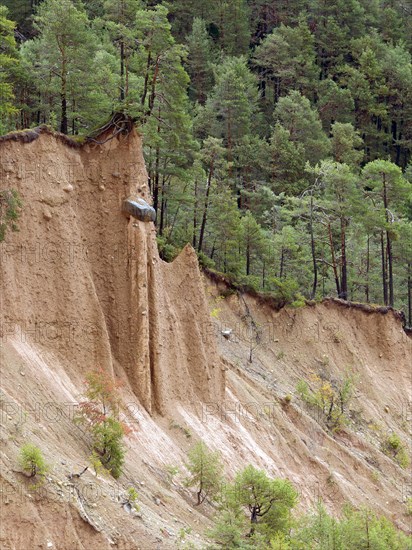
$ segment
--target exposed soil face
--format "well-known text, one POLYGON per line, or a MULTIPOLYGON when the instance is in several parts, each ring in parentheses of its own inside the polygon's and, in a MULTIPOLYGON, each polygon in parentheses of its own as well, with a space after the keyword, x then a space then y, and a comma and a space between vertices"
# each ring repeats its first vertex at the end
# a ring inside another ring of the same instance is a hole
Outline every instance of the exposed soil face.
POLYGON ((291 477, 301 489, 305 500, 312 503, 316 494, 322 494, 331 509, 337 512, 344 501, 371 506, 390 517, 405 529, 412 530, 412 521, 405 514, 404 500, 412 493, 410 468, 402 469, 382 452, 381 443, 387 434, 397 432, 411 452, 412 340, 404 333, 400 317, 391 311, 386 314, 367 312, 357 308, 347 308, 333 301, 296 310, 287 308, 277 312, 259 303, 254 297, 233 295, 222 299, 227 289, 206 279, 211 307, 218 311, 215 327, 222 356, 233 366, 228 377, 228 388, 243 404, 260 402, 261 430, 267 421, 262 396, 272 405, 272 430, 268 428, 273 440, 268 454, 274 463, 274 474, 291 477), (354 393, 347 411, 348 427, 335 434, 325 427, 325 416, 305 405, 296 392, 298 382, 305 379, 313 389, 313 374, 337 384, 348 375, 354 380, 354 393), (221 333, 233 330, 229 340, 221 333), (290 404, 285 403, 284 396, 291 396, 290 404), (249 363, 251 347, 253 352, 249 363))
POLYGON ((214 341, 204 329, 209 320, 195 255, 188 247, 172 266, 159 260, 153 224, 126 218, 121 211, 123 199, 136 195, 148 200, 147 176, 142 155, 140 138, 134 130, 129 136, 114 139, 101 146, 89 144, 80 149, 70 148, 52 135, 44 134, 30 144, 8 141, 1 145, 3 185, 18 190, 24 205, 18 233, 10 234, 2 247, 2 315, 9 335, 14 331, 33 337, 41 346, 59 353, 69 366, 67 371, 76 378, 97 365, 114 372, 117 363, 125 372, 134 391, 149 411, 165 412, 175 399, 194 402, 212 395, 223 395, 224 377, 214 341))
POLYGON ((302 508, 322 496, 330 510, 338 513, 343 501, 368 505, 392 518, 404 531, 411 528, 404 501, 412 490, 410 474, 379 450, 382 434, 395 430, 405 442, 411 442, 411 345, 397 317, 344 308, 333 302, 297 310, 274 311, 251 297, 221 296, 225 288, 200 275, 195 252, 188 246, 171 265, 159 260, 153 224, 127 218, 121 211, 122 200, 135 194, 149 201, 140 137, 136 131, 103 144, 72 147, 46 132, 30 143, 9 140, 0 143, 1 187, 17 189, 24 203, 18 233, 9 233, 0 247, 0 303, 1 449, 0 460, 1 507, 0 546, 5 549, 50 548, 66 549, 105 548, 138 549, 177 548, 180 529, 193 529, 187 540, 201 542, 214 510, 208 505, 194 508, 195 496, 182 486, 186 451, 200 437, 212 448, 221 450, 229 478, 248 462, 268 470, 269 474, 290 478, 302 493, 302 508), (127 420, 133 430, 127 441, 126 470, 118 482, 88 470, 79 481, 68 480, 68 474, 83 470, 91 451, 88 436, 72 422, 73 411, 84 388, 84 374, 99 365, 124 382, 123 401, 130 404, 127 420), (298 381, 310 377, 311 371, 336 381, 347 371, 356 379, 348 429, 334 436, 299 398, 295 390, 298 381), (51 467, 45 488, 35 490, 19 471, 18 450, 26 440, 39 445, 51 467), (141 512, 137 515, 125 511, 122 504, 129 486, 137 487, 141 512), (178 465, 182 472, 171 482, 166 473, 167 465, 178 465), (229 340, 221 334, 224 328, 232 331, 229 340), (281 399, 288 393, 292 398, 288 405, 281 399))

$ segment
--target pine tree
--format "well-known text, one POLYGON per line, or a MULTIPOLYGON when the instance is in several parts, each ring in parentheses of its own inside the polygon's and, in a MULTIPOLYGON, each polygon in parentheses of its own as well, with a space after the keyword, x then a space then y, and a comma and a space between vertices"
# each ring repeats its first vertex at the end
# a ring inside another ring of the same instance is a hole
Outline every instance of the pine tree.
POLYGON ((129 81, 130 59, 135 49, 137 30, 136 16, 141 6, 141 0, 105 0, 103 5, 104 13, 104 17, 107 21, 107 27, 114 43, 118 47, 119 51, 120 69, 119 68, 120 80, 120 101, 122 102, 129 96, 129 81))
POLYGON ((183 42, 185 37, 189 34, 192 27, 194 18, 199 18, 205 21, 205 22, 209 29, 213 20, 217 4, 216 0, 212 0, 209 2, 200 2, 197 0, 175 0, 169 4, 170 14, 170 18, 172 25, 173 35, 179 38, 179 42, 183 42))
MULTIPOLYGON (((80 4, 75 4, 70 0, 45 0, 39 7, 35 20, 35 26, 39 34, 37 38, 25 43, 22 48, 22 57, 28 69, 31 65, 31 76, 43 98, 44 103, 38 104, 38 110, 45 110, 44 119, 49 122, 53 122, 53 112, 57 115, 60 131, 68 134, 70 121, 72 133, 77 133, 79 126, 88 127, 91 123, 88 110, 93 107, 94 102, 101 102, 100 108, 106 107, 104 94, 95 89, 93 63, 97 50, 97 39, 91 30, 86 13, 80 4)), ((100 121, 106 117, 100 113, 100 121)))
POLYGON ((256 63, 263 69, 259 73, 263 83, 262 87, 267 97, 267 84, 272 83, 273 88, 273 99, 276 104, 279 98, 292 90, 296 90, 307 96, 313 95, 318 69, 315 64, 315 54, 314 39, 306 22, 301 20, 297 27, 289 27, 282 25, 274 30, 257 48, 255 52, 256 63))
POLYGON ((310 0, 310 24, 314 29, 316 39, 318 64, 321 68, 322 79, 334 75, 337 68, 344 60, 349 51, 350 39, 359 37, 364 33, 365 25, 365 10, 361 3, 357 0, 310 0))
MULTIPOLYGON (((174 71, 176 68, 176 60, 178 60, 179 67, 184 50, 176 44, 171 32, 171 26, 168 20, 168 9, 163 5, 158 5, 154 8, 148 10, 142 9, 137 12, 136 23, 137 34, 136 36, 139 42, 139 69, 144 79, 143 88, 141 92, 141 104, 143 111, 144 117, 148 118, 153 112, 158 94, 158 86, 161 81, 166 86, 165 78, 172 78, 168 73, 168 65, 171 64, 174 71)), ((168 99, 167 96, 163 96, 163 103, 168 99)), ((181 75, 186 74, 182 70, 181 75)))
POLYGON ((404 307, 402 308, 405 312, 406 316, 406 322, 407 326, 412 327, 412 222, 407 220, 402 220, 398 225, 397 229, 398 237, 393 244, 394 251, 393 252, 397 270, 397 275, 399 282, 400 298, 404 307))
POLYGON ((392 225, 396 219, 394 208, 405 199, 411 193, 412 185, 405 181, 400 168, 391 162, 383 160, 377 160, 367 164, 362 171, 362 178, 367 190, 367 194, 370 199, 377 216, 377 224, 380 229, 382 276, 383 300, 386 305, 394 306, 395 295, 394 297, 393 244, 394 234, 392 230, 392 225))
POLYGON ((280 123, 289 133, 291 141, 296 144, 300 144, 304 147, 305 153, 305 159, 312 164, 316 163, 327 156, 330 150, 330 144, 328 139, 323 130, 317 111, 311 107, 309 100, 296 91, 292 91, 285 97, 280 98, 274 112, 275 121, 280 123))
POLYGON ((215 24, 217 32, 217 42, 225 53, 232 56, 239 56, 247 53, 250 41, 249 14, 249 9, 246 0, 221 0, 214 3, 213 23, 215 24))
POLYGON ((43 454, 39 448, 33 444, 27 443, 21 447, 19 459, 21 467, 29 474, 29 477, 34 477, 38 475, 43 476, 45 475, 49 468, 45 461, 43 454))
POLYGON ((12 116, 16 114, 17 110, 14 103, 13 81, 12 74, 15 69, 18 62, 18 53, 14 36, 14 30, 15 24, 7 18, 8 12, 6 7, 0 5, 0 39, 1 43, 0 50, 0 135, 6 132, 11 127, 10 123, 12 116))
POLYGON ((359 134, 355 129, 351 123, 345 123, 335 122, 331 128, 332 139, 331 137, 332 154, 335 161, 355 167, 359 166, 363 159, 364 151, 359 149, 363 146, 363 141, 359 134))
POLYGON ((239 139, 233 148, 233 173, 236 180, 236 190, 238 205, 239 208, 243 209, 247 208, 253 210, 256 204, 256 190, 268 179, 269 173, 269 168, 268 159, 270 155, 270 147, 266 139, 260 137, 252 132, 239 139))
POLYGON ((262 229, 256 221, 249 210, 242 219, 241 222, 241 229, 242 247, 244 251, 245 263, 245 270, 246 276, 250 276, 252 272, 252 263, 254 259, 259 258, 262 254, 262 250, 264 239, 264 237, 262 229))
POLYGON ((232 164, 234 157, 233 148, 243 138, 251 133, 256 122, 258 93, 256 79, 247 66, 246 60, 242 57, 227 57, 216 70, 216 83, 208 98, 203 115, 209 127, 207 131, 218 138, 222 138, 228 151, 228 161, 232 164))
POLYGON ((11 17, 17 24, 18 30, 21 36, 27 39, 31 38, 34 33, 32 17, 41 0, 2 0, 2 2, 8 9, 11 17))
POLYGON ((231 509, 227 510, 223 510, 217 514, 216 522, 212 529, 206 534, 217 544, 219 548, 225 549, 240 548, 245 548, 243 540, 243 533, 246 529, 245 524, 245 518, 243 512, 239 509, 231 509))
POLYGON ((290 130, 283 127, 280 123, 276 123, 271 139, 270 146, 270 171, 272 187, 276 193, 285 192, 292 195, 297 194, 306 187, 304 179, 305 169, 305 159, 306 153, 304 145, 301 143, 292 141, 290 130))
POLYGON ((382 60, 383 72, 388 92, 387 96, 385 100, 388 104, 388 116, 390 121, 384 129, 390 144, 392 140, 392 147, 388 147, 385 143, 383 148, 385 152, 388 148, 392 161, 405 169, 412 154, 412 59, 411 53, 405 48, 404 42, 394 45, 390 44, 386 46, 382 54, 382 60))
POLYGON ((194 18, 191 34, 187 38, 188 51, 187 64, 188 73, 190 77, 190 86, 189 93, 191 98, 204 104, 214 81, 213 70, 213 43, 207 32, 204 20, 200 18, 194 18))
POLYGON ((112 475, 116 480, 121 474, 125 458, 125 448, 123 442, 123 438, 125 434, 124 428, 120 422, 111 416, 107 416, 101 422, 97 422, 92 426, 93 450, 99 457, 101 463, 112 475))
POLYGON ((203 441, 200 441, 191 448, 188 453, 188 462, 186 465, 190 474, 184 483, 188 487, 196 487, 197 493, 197 505, 202 504, 206 498, 213 500, 217 496, 218 492, 222 485, 222 481, 223 465, 221 461, 219 451, 213 452, 209 450, 203 441))
POLYGON ((171 33, 171 26, 168 20, 168 11, 164 6, 160 5, 150 10, 139 10, 137 18, 137 25, 140 44, 138 54, 138 64, 143 74, 143 82, 140 92, 140 103, 143 110, 142 120, 145 139, 145 154, 149 172, 151 189, 153 196, 154 207, 158 212, 157 222, 161 236, 167 224, 167 203, 170 189, 174 179, 184 180, 188 175, 194 158, 196 146, 192 134, 192 123, 189 113, 187 90, 189 78, 183 66, 183 61, 186 53, 184 47, 176 43, 171 33))
POLYGON ((392 6, 388 5, 382 7, 382 9, 378 11, 377 17, 376 17, 380 33, 385 42, 396 44, 402 41, 403 42, 408 38, 407 31, 407 22, 405 16, 402 16, 399 10, 392 6))
POLYGON ((251 14, 250 18, 252 31, 252 43, 257 44, 276 27, 281 25, 294 26, 299 19, 301 13, 308 9, 308 0, 277 0, 276 3, 271 0, 248 0, 251 14))
POLYGON ((354 116, 355 104, 350 91, 348 89, 341 87, 333 80, 329 78, 319 82, 317 88, 318 101, 317 102, 317 108, 325 131, 329 133, 331 129, 331 125, 336 122, 345 123, 350 123, 354 121, 354 116))
POLYGON ((209 231, 205 232, 205 241, 204 248, 209 254, 209 256, 218 270, 227 273, 235 278, 240 276, 244 267, 242 263, 243 257, 239 249, 241 240, 241 226, 240 213, 237 203, 236 198, 231 190, 220 177, 212 186, 208 218, 208 225, 209 231))
POLYGON ((202 252, 209 209, 211 190, 214 179, 226 168, 225 155, 225 151, 222 145, 222 140, 217 138, 209 137, 203 144, 201 153, 201 157, 207 176, 206 186, 202 208, 201 220, 198 244, 198 252, 202 252))
POLYGON ((324 188, 324 197, 326 201, 323 206, 325 217, 325 224, 329 241, 331 256, 331 265, 333 270, 337 293, 339 298, 348 300, 348 274, 347 237, 350 222, 352 218, 361 212, 361 197, 357 182, 357 178, 348 165, 337 162, 324 161, 315 170, 321 184, 324 188), (338 226, 337 231, 339 236, 337 249, 341 252, 338 258, 335 254, 334 227, 335 222, 338 226))
POLYGON ((288 480, 276 479, 270 479, 264 471, 255 468, 249 465, 237 474, 234 482, 238 503, 247 509, 250 515, 250 535, 253 535, 256 531, 262 527, 269 533, 273 535, 278 531, 286 532, 288 524, 290 510, 294 507, 297 502, 297 493, 293 486, 288 480))
POLYGON ((110 374, 100 368, 86 374, 86 388, 84 394, 85 400, 79 403, 79 413, 75 419, 77 423, 85 425, 91 434, 93 448, 92 461, 95 466, 101 465, 117 479, 121 475, 124 462, 125 450, 123 439, 131 430, 119 419, 119 413, 122 404, 119 393, 120 384, 114 380, 110 374))
POLYGON ((87 12, 90 19, 98 19, 103 17, 105 12, 104 4, 106 0, 89 0, 85 3, 85 7, 87 12))
POLYGON ((353 63, 341 66, 340 83, 349 89, 356 105, 356 116, 355 125, 362 132, 366 147, 368 161, 384 156, 391 155, 392 159, 404 168, 407 164, 412 148, 412 134, 410 97, 412 86, 412 66, 410 53, 406 51, 402 45, 394 46, 383 43, 380 37, 374 34, 351 41, 351 55, 353 59, 353 63))

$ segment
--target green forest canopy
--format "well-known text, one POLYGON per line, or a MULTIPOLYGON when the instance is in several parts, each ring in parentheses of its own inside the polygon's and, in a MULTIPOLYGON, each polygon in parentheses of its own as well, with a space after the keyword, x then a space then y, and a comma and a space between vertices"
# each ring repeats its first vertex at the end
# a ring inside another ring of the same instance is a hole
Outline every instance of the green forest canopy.
POLYGON ((238 282, 275 295, 283 303, 303 304, 303 298, 320 298, 327 295, 403 308, 411 326, 412 248, 412 0, 175 0, 171 3, 137 0, 12 0, 0 8, 0 133, 47 124, 67 134, 85 135, 103 124, 113 112, 121 111, 135 118, 144 137, 144 151, 156 210, 159 242, 163 256, 169 260, 188 242, 192 243, 204 265, 225 273, 238 282))

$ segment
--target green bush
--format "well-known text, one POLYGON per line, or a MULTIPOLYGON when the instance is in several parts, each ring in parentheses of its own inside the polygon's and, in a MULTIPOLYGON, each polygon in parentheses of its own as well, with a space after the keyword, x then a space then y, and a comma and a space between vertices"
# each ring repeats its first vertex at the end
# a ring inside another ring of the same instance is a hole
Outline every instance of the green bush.
POLYGON ((110 374, 99 368, 86 374, 86 389, 84 395, 86 400, 79 403, 79 413, 75 419, 77 423, 83 424, 92 435, 92 454, 90 458, 91 463, 97 473, 101 472, 101 465, 117 479, 121 474, 124 461, 125 449, 123 442, 123 437, 132 431, 123 422, 119 421, 119 413, 122 405, 119 393, 120 384, 113 379, 110 374))
POLYGON ((218 518, 213 528, 209 530, 207 534, 216 544, 220 548, 226 549, 241 548, 243 534, 246 528, 246 519, 243 512, 234 510, 224 510, 218 514, 218 518))
POLYGON ((197 253, 199 264, 201 267, 209 269, 213 269, 215 266, 215 262, 202 252, 197 253))
MULTIPOLYGON (((290 548, 298 550, 309 549, 316 549, 321 550, 325 549, 354 550, 362 549, 391 550, 409 550, 412 546, 411 538, 398 531, 395 527, 387 518, 378 516, 375 512, 366 508, 356 509, 348 505, 344 506, 342 516, 339 520, 334 518, 327 513, 323 504, 319 503, 313 511, 301 516, 295 520, 295 527, 290 538, 290 548)), ((288 546, 274 546, 274 548, 288 549, 288 546)))
POLYGON ((308 549, 317 550, 354 550, 370 548, 378 550, 412 550, 412 539, 398 530, 387 518, 379 516, 368 508, 356 509, 347 504, 343 506, 340 519, 335 518, 328 514, 322 502, 319 501, 315 508, 305 513, 301 512, 293 518, 291 512, 297 501, 297 494, 288 480, 280 479, 270 479, 265 472, 249 466, 238 473, 233 484, 228 484, 223 488, 214 527, 206 533, 213 541, 212 545, 207 546, 208 550, 304 550, 308 549))
POLYGON ((309 386, 308 382, 304 380, 300 380, 296 387, 296 391, 305 403, 321 412, 323 418, 328 428, 334 431, 339 431, 348 423, 347 410, 354 391, 354 381, 352 376, 347 376, 338 382, 334 383, 322 378, 318 374, 313 374, 310 379, 313 387, 313 389, 309 386))
POLYGON ((157 236, 157 241, 159 253, 161 259, 167 262, 171 262, 179 255, 180 251, 177 247, 167 242, 166 238, 162 236, 157 236))
POLYGON ((125 450, 123 443, 124 430, 122 424, 112 417, 107 417, 104 421, 97 423, 92 427, 93 440, 93 448, 98 455, 103 466, 117 479, 121 475, 124 462, 125 450))
POLYGON ((102 474, 107 473, 107 471, 104 467, 98 454, 94 449, 89 459, 90 464, 93 468, 96 476, 102 474))
POLYGON ((236 279, 236 284, 241 287, 242 287, 246 290, 250 290, 254 292, 259 292, 260 290, 261 284, 260 277, 252 275, 239 275, 236 279))
POLYGON ((48 469, 48 467, 44 459, 43 455, 41 451, 38 447, 31 443, 27 443, 21 447, 20 452, 19 460, 20 464, 24 471, 28 472, 29 477, 44 476, 48 469))
POLYGON ((289 278, 284 279, 274 278, 269 279, 269 286, 272 290, 271 294, 278 300, 287 304, 292 304, 293 302, 301 300, 302 298, 301 294, 298 292, 299 288, 299 284, 295 279, 289 278))
POLYGON ((402 468, 406 469, 410 463, 410 459, 408 454, 406 445, 402 442, 398 434, 392 433, 393 434, 387 435, 382 444, 382 448, 383 452, 395 460, 402 468))
POLYGON ((8 189, 0 191, 0 243, 4 240, 7 230, 18 231, 17 221, 20 215, 20 211, 22 204, 17 191, 8 189))
POLYGON ((300 308, 305 306, 306 305, 306 301, 304 296, 298 292, 297 292, 294 297, 294 300, 290 303, 291 307, 296 308, 300 308))
POLYGON ((166 477, 167 485, 170 487, 172 484, 176 475, 180 474, 180 470, 178 466, 172 465, 166 465, 165 469, 166 473, 166 477))
POLYGON ((140 508, 137 502, 138 498, 138 494, 135 488, 133 487, 129 487, 127 493, 127 497, 125 503, 129 504, 136 512, 140 512, 140 508))

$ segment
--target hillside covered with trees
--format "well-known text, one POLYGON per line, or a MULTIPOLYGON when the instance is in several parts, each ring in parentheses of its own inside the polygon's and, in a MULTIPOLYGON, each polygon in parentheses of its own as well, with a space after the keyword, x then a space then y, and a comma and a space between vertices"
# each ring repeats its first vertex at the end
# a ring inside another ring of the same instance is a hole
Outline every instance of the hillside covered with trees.
POLYGON ((304 300, 334 295, 344 299, 395 306, 404 309, 408 325, 412 325, 412 62, 412 2, 408 0, 175 0, 167 4, 148 0, 43 0, 3 0, 0 9, 0 134, 46 124, 79 140, 104 125, 113 113, 121 111, 134 118, 144 138, 145 156, 157 218, 158 240, 164 259, 171 260, 188 241, 196 250, 203 265, 224 273, 238 283, 273 294, 280 303, 304 304, 304 300))

